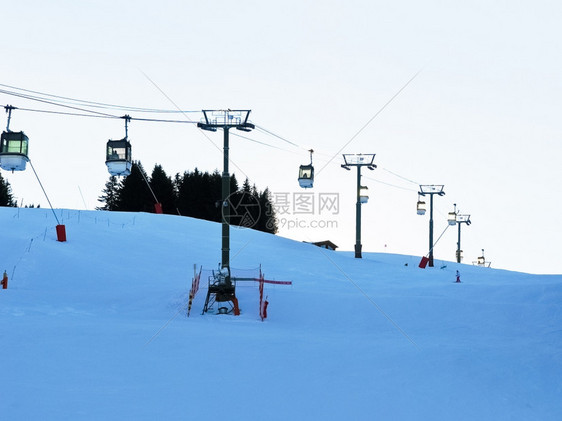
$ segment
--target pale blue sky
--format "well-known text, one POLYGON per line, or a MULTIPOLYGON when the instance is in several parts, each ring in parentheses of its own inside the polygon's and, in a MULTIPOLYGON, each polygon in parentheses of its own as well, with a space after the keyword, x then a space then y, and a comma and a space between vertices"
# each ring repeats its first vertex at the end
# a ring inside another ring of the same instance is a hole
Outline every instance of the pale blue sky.
MULTIPOLYGON (((494 267, 542 273, 562 273, 559 241, 561 230, 555 218, 560 212, 562 80, 562 61, 560 51, 562 7, 558 2, 532 1, 417 2, 413 1, 242 1, 236 2, 146 1, 44 2, 23 0, 3 6, 3 39, 0 83, 75 98, 142 107, 174 109, 173 105, 144 75, 149 76, 181 109, 226 108, 251 108, 253 122, 303 147, 297 148, 257 131, 248 136, 281 147, 282 151, 234 137, 231 158, 258 187, 291 194, 300 192, 296 179, 297 165, 308 162, 307 148, 314 147, 316 168, 322 167, 416 72, 422 71, 386 109, 342 152, 349 153, 376 153, 377 170, 366 175, 372 200, 363 207, 363 250, 422 255, 427 252, 427 218, 416 215, 416 185, 392 174, 423 184, 445 184, 446 197, 436 199, 435 237, 446 227, 446 214, 456 202, 462 212, 470 213, 473 224, 462 231, 465 263, 476 259, 484 248, 494 267)), ((13 114, 11 129, 25 131, 30 138, 30 155, 55 207, 93 208, 108 176, 104 163, 105 141, 124 136, 123 121, 56 116, 20 111, 13 114)), ((158 162, 170 174, 196 167, 211 171, 221 166, 221 155, 211 143, 193 126, 132 122, 129 130, 135 157, 149 170, 158 162)), ((331 239, 343 249, 352 250, 354 242, 354 177, 342 169, 340 155, 317 176, 314 194, 339 192, 342 210, 334 217, 338 228, 282 230, 280 234, 301 240, 331 239)), ((20 202, 47 204, 31 171, 12 174, 4 172, 20 202)), ((435 248, 436 259, 453 260, 457 234, 449 229, 435 248)), ((45 109, 43 105, 0 94, 0 104, 45 109)), ((309 222, 326 219, 321 215, 291 215, 287 218, 309 222)), ((220 146, 220 133, 210 136, 220 146)))

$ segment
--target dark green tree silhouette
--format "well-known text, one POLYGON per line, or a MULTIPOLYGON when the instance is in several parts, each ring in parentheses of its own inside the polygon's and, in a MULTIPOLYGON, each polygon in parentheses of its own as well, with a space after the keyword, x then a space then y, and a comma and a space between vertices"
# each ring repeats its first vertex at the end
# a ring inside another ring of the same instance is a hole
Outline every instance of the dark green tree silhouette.
POLYGON ((265 232, 276 234, 278 231, 278 223, 273 204, 271 194, 267 187, 264 191, 259 194, 259 201, 261 210, 261 214, 257 225, 255 229, 265 232))
POLYGON ((271 195, 268 188, 261 193, 255 185, 251 185, 249 179, 245 179, 241 189, 231 195, 229 212, 232 216, 229 222, 233 225, 239 225, 258 230, 271 233, 277 233, 278 226, 274 207, 271 200, 271 195))
POLYGON ((102 195, 98 199, 99 202, 103 203, 103 206, 97 207, 96 210, 105 210, 114 211, 118 209, 119 191, 119 183, 116 176, 110 176, 109 180, 106 182, 104 190, 102 190, 102 195))
POLYGON ((176 190, 178 195, 177 204, 178 209, 181 215, 190 217, 201 218, 201 213, 199 210, 199 201, 203 194, 201 186, 202 173, 196 168, 193 172, 184 172, 183 175, 176 175, 176 190))
MULTIPOLYGON (((181 215, 214 221, 218 222, 222 220, 222 205, 221 201, 222 193, 222 176, 217 170, 210 174, 206 172, 202 173, 197 168, 192 172, 186 172, 182 175, 176 175, 175 180, 176 188, 178 196, 177 201, 178 209, 181 215)), ((230 176, 230 186, 232 193, 238 190, 238 184, 235 175, 230 176)))
POLYGON ((162 204, 163 212, 167 214, 176 214, 176 203, 177 197, 173 181, 169 176, 168 177, 160 164, 156 164, 153 170, 150 180, 150 185, 154 194, 160 203, 162 204))
POLYGON ((117 211, 150 212, 154 212, 154 200, 146 181, 148 179, 142 165, 138 160, 132 163, 131 173, 120 182, 117 206, 117 211))
POLYGON ((117 178, 112 176, 106 184, 99 199, 103 206, 96 208, 101 210, 134 211, 154 212, 155 199, 150 189, 162 205, 164 213, 186 216, 218 222, 222 222, 224 214, 231 216, 230 221, 232 225, 240 225, 266 232, 275 233, 279 230, 270 192, 268 188, 261 192, 247 178, 240 189, 235 174, 230 175, 230 188, 231 194, 225 206, 222 200, 222 174, 217 170, 211 173, 199 171, 196 167, 192 172, 187 171, 182 174, 176 174, 173 180, 166 174, 161 165, 155 165, 148 186, 146 174, 140 162, 133 162, 131 174, 118 183, 117 178))
POLYGON ((12 193, 11 187, 8 181, 3 178, 0 173, 0 206, 4 206, 15 207, 16 205, 12 193))

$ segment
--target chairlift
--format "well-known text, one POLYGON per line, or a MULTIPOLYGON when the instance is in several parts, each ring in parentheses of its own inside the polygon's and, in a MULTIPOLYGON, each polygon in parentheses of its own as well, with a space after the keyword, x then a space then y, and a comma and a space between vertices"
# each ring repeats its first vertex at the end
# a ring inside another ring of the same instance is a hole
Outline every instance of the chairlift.
POLYGON ((132 163, 131 145, 128 139, 128 122, 130 121, 130 117, 128 115, 123 117, 125 120, 126 137, 120 140, 108 140, 106 147, 106 163, 109 173, 113 176, 127 176, 131 173, 132 163))
POLYGON ((313 149, 309 149, 311 161, 309 165, 301 165, 299 168, 299 174, 298 178, 299 184, 301 188, 312 188, 314 180, 314 168, 312 164, 312 157, 313 149))
POLYGON ((6 130, 1 134, 0 141, 0 168, 11 171, 21 171, 25 170, 28 159, 28 148, 29 138, 25 135, 23 131, 18 132, 14 132, 9 129, 9 127, 11 116, 11 111, 16 108, 11 106, 6 106, 5 108, 8 113, 8 118, 6 130))
POLYGON ((359 198, 359 202, 362 203, 367 203, 369 198, 368 193, 367 195, 368 187, 366 186, 360 186, 359 198))

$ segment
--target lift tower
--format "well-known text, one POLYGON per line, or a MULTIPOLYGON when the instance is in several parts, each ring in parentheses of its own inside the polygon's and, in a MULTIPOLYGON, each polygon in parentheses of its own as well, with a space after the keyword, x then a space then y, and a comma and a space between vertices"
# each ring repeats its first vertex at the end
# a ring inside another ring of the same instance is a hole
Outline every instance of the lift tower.
POLYGON ((420 185, 420 190, 418 194, 421 196, 430 195, 430 210, 429 233, 429 266, 432 267, 434 266, 433 250, 434 246, 433 239, 433 197, 436 193, 439 197, 445 195, 444 189, 444 185, 420 185))
POLYGON ((343 154, 344 162, 346 162, 340 166, 347 170, 351 170, 351 167, 357 167, 357 180, 356 193, 357 197, 356 206, 356 235, 355 254, 355 258, 362 258, 361 229, 361 207, 362 203, 366 203, 368 201, 368 197, 366 193, 368 187, 364 186, 361 186, 361 167, 366 166, 369 170, 373 170, 377 167, 373 162, 376 154, 343 154))
POLYGON ((229 203, 228 199, 230 195, 229 152, 229 131, 232 127, 242 131, 248 132, 255 128, 254 124, 247 121, 251 110, 228 110, 202 110, 204 119, 196 125, 201 129, 216 132, 220 127, 223 131, 223 163, 221 198, 222 216, 221 270, 217 277, 216 281, 213 285, 213 292, 210 287, 209 292, 215 295, 216 301, 229 301, 236 302, 235 293, 235 287, 231 279, 230 260, 230 224, 229 203))

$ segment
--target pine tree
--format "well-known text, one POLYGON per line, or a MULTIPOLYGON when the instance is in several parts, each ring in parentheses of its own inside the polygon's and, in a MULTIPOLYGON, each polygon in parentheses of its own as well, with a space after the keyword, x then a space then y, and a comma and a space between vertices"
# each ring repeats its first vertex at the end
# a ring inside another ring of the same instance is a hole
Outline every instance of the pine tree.
POLYGON ((264 210, 261 206, 260 199, 260 194, 257 189, 256 185, 254 183, 251 190, 251 196, 247 197, 249 211, 253 222, 253 226, 251 228, 259 230, 260 221, 264 216, 264 210))
POLYGON ((277 218, 275 213, 275 209, 272 202, 271 193, 267 187, 259 196, 259 201, 261 209, 261 214, 256 229, 262 231, 274 234, 278 233, 278 223, 277 218))
POLYGON ((4 206, 15 207, 16 205, 12 194, 11 187, 8 181, 3 179, 0 173, 0 206, 4 206))
POLYGON ((175 188, 177 192, 177 200, 176 204, 180 215, 185 216, 192 216, 189 211, 190 207, 189 181, 190 173, 186 171, 181 175, 178 173, 175 178, 175 188))
POLYGON ((176 214, 176 202, 177 198, 175 188, 171 178, 167 176, 161 165, 156 164, 153 170, 150 181, 150 185, 158 201, 162 204, 163 212, 167 214, 176 214))
POLYGON ((246 178, 244 182, 242 187, 242 191, 246 193, 251 194, 252 189, 248 178, 246 178))
POLYGON ((199 218, 203 218, 199 208, 199 202, 202 195, 201 184, 202 174, 196 167, 193 172, 184 172, 182 176, 176 176, 176 189, 178 193, 177 206, 181 215, 199 218))
MULTIPOLYGON (((246 178, 240 190, 236 190, 231 193, 229 200, 228 214, 231 216, 229 222, 232 225, 238 225, 253 229, 259 220, 260 210, 256 186, 251 186, 249 180, 246 178)), ((222 210, 226 213, 225 209, 222 210)))
POLYGON ((116 176, 110 176, 109 180, 106 182, 104 190, 101 192, 103 193, 98 199, 99 202, 103 203, 103 206, 97 207, 96 210, 104 210, 113 211, 117 210, 118 206, 119 192, 119 183, 116 176))
POLYGON ((140 162, 138 161, 132 163, 131 173, 121 181, 119 188, 117 204, 117 210, 120 211, 145 212, 154 212, 154 200, 145 180, 147 179, 146 174, 140 162))
MULTIPOLYGON (((230 177, 230 189, 231 193, 234 192, 238 191, 239 188, 237 180, 235 174, 232 174, 230 177)), ((218 171, 217 172, 218 174, 218 171)))
MULTIPOLYGON (((212 173, 198 171, 197 167, 191 172, 186 171, 182 174, 176 174, 173 180, 166 174, 161 165, 155 164, 149 183, 150 187, 162 205, 164 213, 183 215, 222 223, 223 215, 231 215, 230 221, 231 225, 240 225, 270 233, 276 233, 278 229, 277 221, 271 199, 271 195, 267 187, 262 193, 246 178, 240 190, 234 173, 230 177, 230 195, 228 199, 229 207, 225 208, 222 201, 222 175, 217 169, 212 173)), ((140 162, 133 162, 131 174, 119 182, 115 176, 111 176, 98 200, 104 204, 96 209, 106 210, 154 212, 154 198, 147 184, 146 174, 140 162)))

